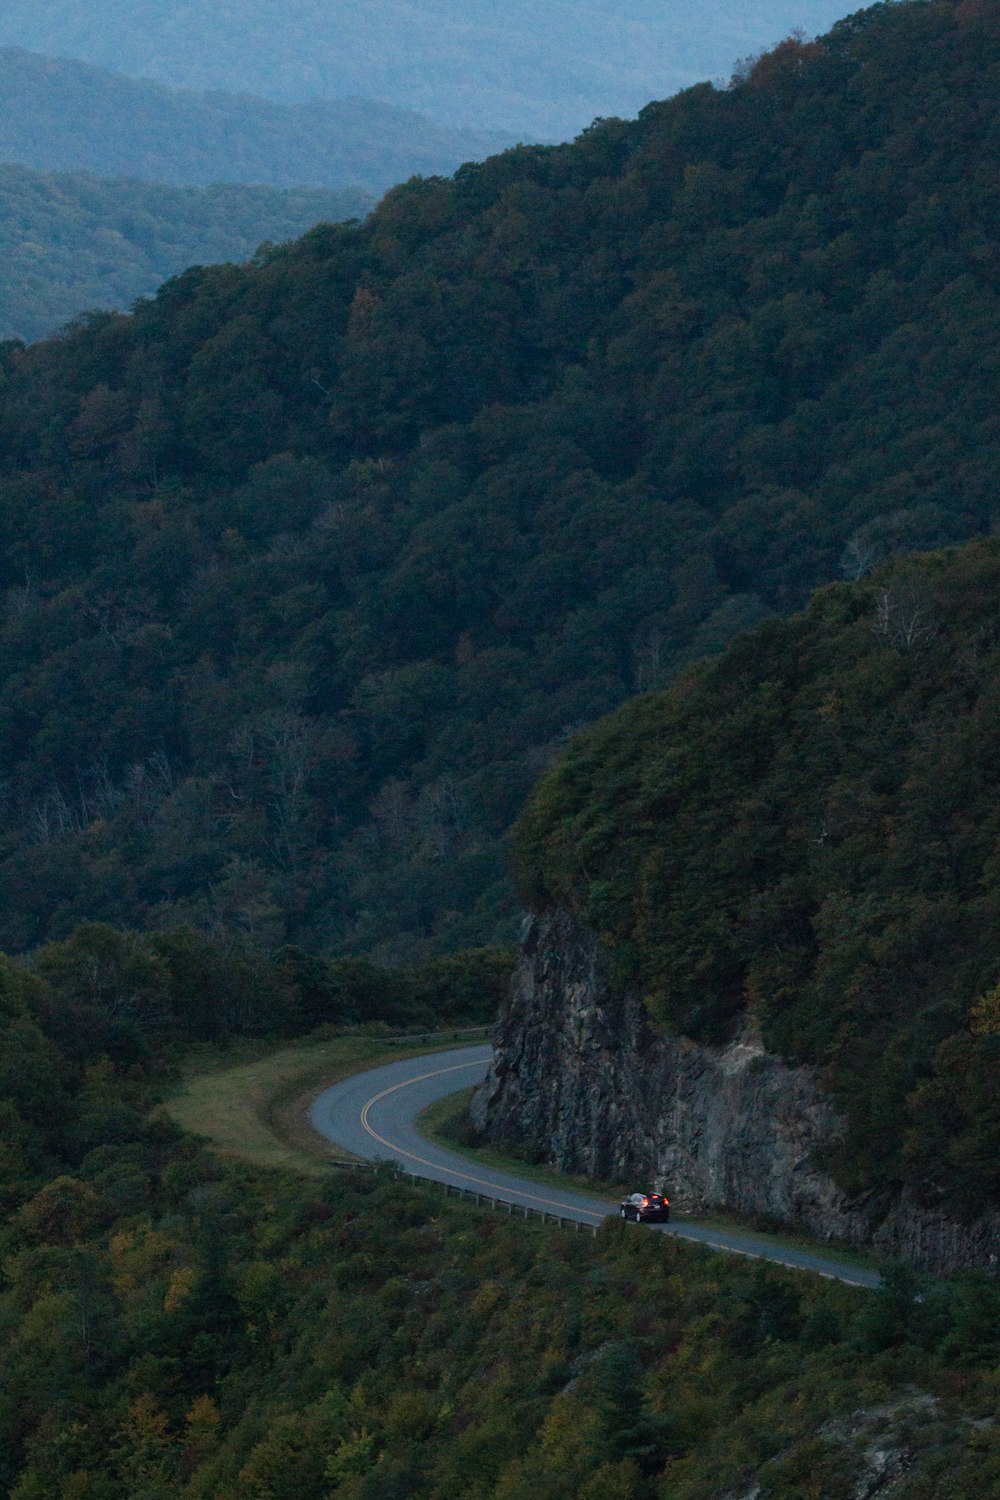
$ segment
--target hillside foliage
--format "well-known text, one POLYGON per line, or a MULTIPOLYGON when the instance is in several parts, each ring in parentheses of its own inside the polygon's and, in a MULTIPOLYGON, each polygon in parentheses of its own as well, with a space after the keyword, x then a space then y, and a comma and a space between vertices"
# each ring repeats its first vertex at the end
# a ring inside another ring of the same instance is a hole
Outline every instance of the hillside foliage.
MULTIPOLYGON (((65 1007, 66 954, 49 953, 34 972, 0 961, 0 1197, 6 1211, 0 1241, 0 1494, 12 1500, 118 1500, 122 1496, 159 1500, 595 1500, 712 1500, 759 1485, 769 1500, 849 1500, 874 1474, 872 1451, 899 1453, 900 1500, 959 1500, 994 1493, 1000 1470, 995 1421, 998 1299, 995 1282, 973 1277, 934 1287, 893 1271, 878 1294, 707 1252, 612 1220, 595 1239, 498 1217, 389 1176, 298 1180, 227 1165, 150 1109, 170 1080, 161 1050, 130 1056, 65 1007)), ((141 992, 136 955, 107 982, 103 998, 120 1016, 141 992)), ((200 991, 188 975, 188 1000, 211 1006, 215 986, 200 991)))
POLYGON ((823 589, 803 614, 743 636, 716 662, 686 675, 669 692, 640 698, 578 740, 539 788, 519 828, 519 867, 526 897, 535 903, 568 902, 603 934, 619 982, 639 989, 660 1022, 689 1036, 718 1041, 749 1012, 762 1027, 765 1044, 791 1061, 818 1064, 851 1122, 833 1161, 847 1187, 890 1189, 903 1180, 921 1201, 971 1216, 1000 1202, 1000 1026, 997 1015, 1000 815, 1000 633, 1000 543, 991 541, 903 562, 863 583, 823 589))
POLYGON ((146 79, 135 80, 73 60, 44 56, 16 48, 0 48, 0 88, 6 105, 0 117, 0 160, 43 171, 83 171, 181 186, 208 186, 222 182, 301 188, 350 189, 374 195, 413 175, 445 172, 510 144, 511 136, 448 128, 410 110, 362 98, 288 105, 248 95, 173 89, 146 79))
POLYGON ((0 165, 0 338, 30 341, 53 333, 74 318, 93 309, 127 310, 140 297, 152 295, 162 282, 193 264, 248 260, 263 242, 280 243, 298 236, 318 222, 363 217, 375 203, 364 191, 287 190, 221 185, 209 188, 174 188, 133 180, 106 181, 86 173, 37 173, 14 165, 0 165))
POLYGON ((700 87, 628 124, 609 120, 568 148, 530 148, 393 191, 364 224, 325 225, 242 266, 189 269, 130 315, 92 315, 46 343, 0 347, 0 942, 21 954, 0 962, 0 1497, 15 1500, 717 1500, 721 1497, 960 1500, 1000 1491, 1000 1297, 994 1275, 927 1283, 894 1267, 874 1294, 610 1222, 593 1238, 493 1215, 385 1173, 299 1180, 222 1161, 158 1111, 187 1047, 293 1036, 316 1026, 430 1027, 489 1014, 509 973, 509 951, 450 949, 511 933, 517 901, 504 876, 508 828, 547 767, 516 840, 522 892, 531 902, 567 901, 599 929, 620 979, 646 994, 661 1024, 717 1040, 753 1013, 770 1047, 818 1066, 849 1122, 831 1165, 852 1189, 911 1192, 970 1218, 998 1202, 1000 979, 996 966, 1000 542, 976 539, 997 525, 1000 7, 988 0, 877 5, 812 47, 793 40, 742 71, 729 90, 700 87), (641 696, 579 737, 576 731, 639 690, 641 696))
POLYGON ((274 947, 283 942, 400 962, 512 937, 517 907, 506 878, 507 832, 533 783, 577 729, 770 617, 799 609, 818 582, 866 574, 878 559, 986 533, 997 521, 1000 278, 991 226, 1000 218, 1000 19, 996 3, 881 5, 839 24, 820 44, 784 43, 720 91, 704 84, 627 122, 605 121, 571 146, 520 148, 444 179, 416 180, 391 192, 364 225, 321 228, 247 266, 190 270, 128 317, 92 318, 58 341, 2 351, 0 402, 0 942, 22 951, 92 918, 135 929, 193 925, 274 947))

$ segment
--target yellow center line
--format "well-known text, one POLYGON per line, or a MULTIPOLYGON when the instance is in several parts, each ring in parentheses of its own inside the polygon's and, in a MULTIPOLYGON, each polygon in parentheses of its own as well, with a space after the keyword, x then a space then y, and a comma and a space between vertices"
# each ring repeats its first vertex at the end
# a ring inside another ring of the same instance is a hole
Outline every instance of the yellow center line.
POLYGON ((443 1168, 439 1164, 417 1155, 386 1139, 371 1124, 369 1114, 372 1107, 391 1094, 417 1083, 446 1074, 482 1066, 481 1061, 451 1066, 431 1071, 385 1089, 368 1100, 360 1112, 360 1122, 365 1131, 376 1141, 398 1155, 438 1172, 447 1171, 450 1175, 483 1188, 491 1188, 498 1195, 516 1191, 518 1196, 552 1209, 562 1209, 573 1214, 585 1214, 599 1223, 606 1214, 524 1192, 520 1188, 513 1190, 495 1182, 458 1171, 450 1167, 443 1168))

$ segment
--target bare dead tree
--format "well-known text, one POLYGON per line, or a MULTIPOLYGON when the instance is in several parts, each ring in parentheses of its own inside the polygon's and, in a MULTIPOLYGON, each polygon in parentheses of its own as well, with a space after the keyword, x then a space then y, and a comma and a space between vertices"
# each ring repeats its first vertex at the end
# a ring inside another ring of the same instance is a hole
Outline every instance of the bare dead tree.
POLYGON ((47 846, 55 836, 55 826, 48 797, 32 804, 25 817, 25 830, 31 842, 37 845, 47 846))
POLYGON ((44 797, 31 804, 24 819, 25 832, 32 843, 45 845, 55 840, 80 831, 82 825, 78 814, 72 807, 59 787, 53 786, 44 797))
POLYGON ((415 825, 414 809, 411 795, 404 781, 393 778, 383 784, 370 805, 369 810, 381 843, 392 849, 399 849, 409 844, 413 837, 415 825))
POLYGON ((160 749, 155 752, 148 762, 151 775, 157 783, 165 796, 172 794, 175 785, 173 771, 169 758, 164 750, 160 749))
POLYGON ((840 559, 840 569, 846 579, 856 581, 867 575, 876 565, 882 555, 882 549, 872 540, 866 537, 863 531, 856 531, 847 541, 840 559))
POLYGON ((417 826, 424 845, 435 859, 445 859, 454 849, 456 844, 469 825, 468 805, 457 781, 453 776, 445 775, 423 789, 418 798, 415 813, 417 826))
POLYGON ((665 638, 661 629, 657 626, 651 626, 641 634, 633 645, 635 687, 638 692, 649 691, 661 685, 664 677, 666 662, 665 638))
POLYGON ((36 580, 33 574, 29 569, 25 569, 25 581, 23 585, 12 588, 7 592, 6 599, 8 616, 12 619, 23 619, 33 608, 38 600, 38 592, 36 580))
POLYGON ((912 580, 903 579, 881 588, 876 592, 876 613, 874 628, 877 635, 903 651, 909 651, 929 643, 937 635, 937 626, 925 594, 912 580))
MULTIPOLYGON (((75 793, 71 802, 61 787, 53 785, 44 796, 31 803, 22 814, 22 828, 29 841, 36 844, 46 844, 57 838, 79 833, 98 819, 110 821, 126 806, 136 807, 148 825, 157 809, 174 791, 174 776, 165 752, 159 751, 146 762, 133 762, 126 768, 120 781, 113 778, 106 755, 98 757, 88 765, 75 767, 75 793)), ((11 800, 11 787, 4 782, 4 800, 11 800)))

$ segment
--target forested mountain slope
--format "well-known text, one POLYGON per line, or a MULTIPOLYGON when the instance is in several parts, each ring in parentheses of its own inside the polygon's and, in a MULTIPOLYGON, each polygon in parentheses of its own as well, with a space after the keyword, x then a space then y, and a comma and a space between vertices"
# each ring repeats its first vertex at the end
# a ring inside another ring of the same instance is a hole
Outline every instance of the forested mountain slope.
POLYGON ((603 937, 617 985, 643 996, 667 1030, 704 1042, 730 1038, 749 1013, 761 1029, 765 1048, 790 1062, 815 1064, 850 1124, 829 1158, 845 1188, 887 1193, 905 1183, 919 1203, 967 1220, 1000 1205, 1000 869, 1000 630, 1000 543, 992 540, 900 562, 862 582, 820 590, 804 614, 764 625, 662 694, 640 697, 578 740, 539 787, 519 827, 518 860, 523 893, 534 907, 567 906, 603 937))
POLYGON ((511 136, 448 128, 406 109, 357 98, 288 105, 244 94, 204 93, 170 88, 147 80, 137 81, 85 64, 7 48, 0 50, 0 89, 5 105, 0 117, 0 159, 38 170, 85 171, 176 185, 206 186, 218 182, 381 191, 412 175, 444 172, 510 144, 511 136))
POLYGON ((37 173, 14 165, 0 165, 0 338, 37 339, 88 309, 127 309, 138 297, 152 294, 163 281, 194 263, 247 260, 263 241, 280 243, 299 235, 316 223, 365 216, 375 201, 361 190, 330 191, 219 185, 209 188, 168 187, 132 180, 107 181, 88 174, 37 173))
MULTIPOLYGON (((1000 1450, 995 1420, 998 1287, 986 1278, 927 1286, 899 1272, 876 1294, 690 1247, 612 1222, 595 1239, 507 1219, 390 1176, 302 1178, 230 1164, 175 1131, 155 1105, 169 1080, 161 1050, 125 1052, 92 1024, 93 1010, 67 1005, 75 979, 65 951, 43 954, 37 975, 0 961, 0 1267, 0 1496, 29 1500, 71 1495, 83 1500, 236 1500, 635 1500, 659 1492, 677 1500, 715 1500, 758 1483, 769 1500, 798 1500, 809 1491, 844 1500, 872 1487, 891 1500, 960 1500, 994 1493, 1000 1450)), ((105 967, 103 1003, 119 1016, 135 1008, 135 980, 163 979, 163 962, 132 950, 131 964, 113 974, 105 967)), ((178 993, 188 1020, 212 1008, 218 975, 204 989, 188 974, 178 993)))
POLYGON ((705 76, 728 75, 735 59, 770 45, 797 26, 815 33, 844 12, 843 0, 761 0, 750 9, 736 0, 630 0, 551 0, 543 7, 519 0, 498 7, 483 0, 291 0, 242 0, 238 7, 211 0, 106 0, 97 8, 88 0, 6 0, 0 19, 0 44, 16 45, 186 87, 256 93, 289 101, 350 96, 390 100, 459 126, 502 129, 545 139, 572 137, 596 116, 630 113, 705 76))
POLYGON ((510 934, 515 908, 505 880, 505 834, 533 782, 575 729, 771 615, 799 608, 815 585, 902 549, 935 546, 989 530, 997 516, 1000 273, 992 231, 1000 208, 1000 8, 939 2, 876 6, 812 46, 787 42, 723 92, 703 85, 628 122, 606 122, 569 147, 519 149, 457 175, 398 188, 363 226, 322 228, 251 266, 187 272, 129 318, 104 318, 58 342, 5 351, 0 416, 0 554, 5 602, 2 636, 0 943, 25 948, 90 916, 141 927, 186 920, 399 958, 510 934))

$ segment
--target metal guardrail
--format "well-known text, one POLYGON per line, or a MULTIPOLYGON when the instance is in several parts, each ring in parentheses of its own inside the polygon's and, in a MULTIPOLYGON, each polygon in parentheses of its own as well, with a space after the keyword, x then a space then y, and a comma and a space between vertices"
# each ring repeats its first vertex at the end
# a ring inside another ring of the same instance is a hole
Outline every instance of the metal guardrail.
MULTIPOLYGON (((395 1176, 443 1190, 445 1195, 474 1200, 477 1206, 505 1212, 508 1216, 538 1221, 578 1233, 587 1232, 596 1238, 600 1225, 583 1222, 543 1210, 531 1208, 511 1201, 411 1172, 398 1163, 389 1161, 375 1162, 332 1160, 330 1164, 340 1169, 365 1174, 373 1174, 390 1168, 395 1176)), ((699 1242, 708 1248, 757 1260, 762 1260, 798 1272, 818 1269, 801 1263, 785 1261, 734 1245, 717 1243, 704 1239, 699 1242)), ((839 1279, 849 1285, 870 1288, 870 1282, 857 1281, 845 1276, 837 1276, 829 1270, 819 1269, 816 1273, 828 1279, 839 1279)))
POLYGON ((339 1160, 331 1160, 330 1165, 338 1169, 364 1175, 373 1175, 389 1166, 397 1176, 425 1185, 443 1189, 445 1196, 471 1200, 479 1207, 488 1207, 497 1212, 504 1212, 510 1217, 520 1217, 527 1221, 534 1220, 578 1233, 587 1231, 596 1238, 599 1226, 515 1203, 508 1199, 493 1196, 411 1172, 397 1164, 339 1160))
MULTIPOLYGON (((389 1164, 398 1176, 444 1190, 445 1195, 474 1200, 477 1206, 490 1208, 494 1211, 554 1225, 577 1232, 589 1232, 596 1237, 598 1227, 553 1213, 520 1205, 504 1198, 500 1198, 414 1173, 395 1163, 386 1164, 330 1158, 328 1163, 336 1169, 361 1174, 374 1174, 389 1164)), ((459 1040, 466 1036, 492 1034, 493 1022, 487 1025, 450 1028, 444 1031, 379 1038, 385 1043, 426 1042, 442 1040, 459 1040)))
POLYGON ((443 1031, 381 1037, 377 1039, 389 1045, 409 1042, 430 1042, 440 1040, 460 1040, 464 1037, 491 1033, 494 1029, 493 1022, 485 1025, 454 1028, 449 1028, 443 1031))
POLYGON ((533 1219, 577 1232, 590 1232, 595 1238, 598 1230, 598 1224, 590 1224, 543 1210, 535 1209, 473 1190, 459 1187, 403 1171, 400 1175, 444 1188, 446 1196, 455 1196, 473 1199, 478 1206, 488 1206, 495 1211, 505 1211, 509 1217, 519 1216, 527 1220, 533 1219))

